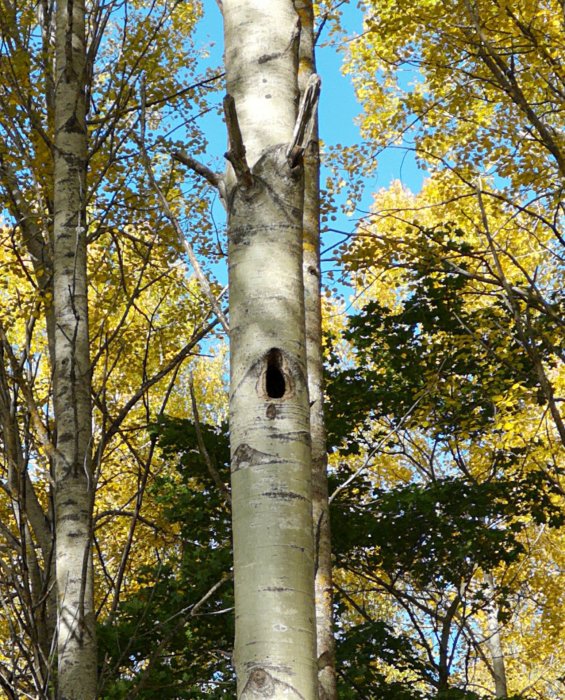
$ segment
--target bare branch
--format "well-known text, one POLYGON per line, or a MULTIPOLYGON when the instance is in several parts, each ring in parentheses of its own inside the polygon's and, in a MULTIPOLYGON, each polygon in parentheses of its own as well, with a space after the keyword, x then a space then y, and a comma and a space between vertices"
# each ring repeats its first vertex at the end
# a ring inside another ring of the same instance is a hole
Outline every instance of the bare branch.
POLYGON ((176 151, 171 154, 174 159, 190 168, 191 170, 205 179, 214 187, 219 191, 221 201, 225 207, 227 206, 226 189, 223 177, 206 166, 182 151, 176 151))
POLYGON ((194 348, 218 323, 218 319, 215 319, 195 333, 187 345, 177 353, 167 365, 145 381, 122 407, 118 414, 102 437, 96 451, 99 460, 105 446, 118 431, 123 421, 133 407, 141 398, 148 389, 159 381, 169 373, 172 369, 189 356, 194 348))
POLYGON ((177 613, 178 619, 176 626, 170 626, 169 630, 164 633, 160 642, 156 647, 139 677, 138 683, 133 689, 129 696, 131 699, 138 697, 145 685, 152 667, 159 658, 175 631, 185 624, 190 617, 195 617, 198 613, 199 608, 226 582, 232 578, 232 573, 227 573, 208 590, 201 599, 192 606, 185 608, 177 613))
POLYGON ((160 527, 155 523, 150 521, 142 516, 137 512, 119 509, 109 509, 101 512, 97 513, 93 520, 95 524, 93 529, 97 529, 106 526, 106 522, 102 523, 98 522, 104 518, 121 517, 134 518, 151 529, 158 531, 160 527))
POLYGON ((340 492, 347 488, 357 477, 369 467, 373 458, 394 433, 398 431, 417 407, 421 400, 426 396, 427 392, 423 392, 416 400, 404 415, 399 423, 390 430, 368 453, 362 465, 341 484, 337 487, 329 497, 328 501, 330 505, 340 492))
MULTIPOLYGON (((219 80, 225 76, 225 72, 221 72, 179 90, 175 92, 156 99, 146 101, 145 107, 152 107, 164 103, 170 104, 174 100, 200 87, 204 87, 219 80)), ((122 108, 118 113, 118 116, 122 116, 140 109, 141 104, 135 104, 131 106, 122 108)), ((102 117, 88 120, 89 125, 96 125, 107 122, 114 115, 110 114, 102 117)))
POLYGON ((219 188, 219 184, 221 178, 219 174, 214 172, 206 166, 182 151, 175 151, 171 154, 174 159, 183 164, 208 181, 213 186, 219 188))
POLYGON ((224 583, 232 578, 232 573, 227 573, 215 584, 211 587, 207 593, 193 606, 191 610, 190 615, 192 617, 196 616, 200 608, 224 583))
POLYGON ((229 149, 225 154, 225 158, 230 162, 234 169, 238 181, 245 189, 250 188, 253 184, 253 177, 246 159, 246 151, 243 141, 236 110, 235 101, 233 97, 229 94, 225 96, 223 103, 229 140, 229 149))

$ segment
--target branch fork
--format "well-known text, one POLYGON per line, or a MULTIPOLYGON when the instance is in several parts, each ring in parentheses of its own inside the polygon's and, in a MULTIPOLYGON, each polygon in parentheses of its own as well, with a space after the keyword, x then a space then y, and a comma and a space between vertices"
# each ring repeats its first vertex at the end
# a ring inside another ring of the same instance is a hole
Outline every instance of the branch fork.
MULTIPOLYGON (((233 96, 226 94, 223 103, 229 140, 229 149, 224 155, 233 167, 238 182, 245 189, 251 188, 253 184, 253 177, 246 159, 246 150, 244 145, 233 96)), ((221 198, 225 206, 227 203, 227 192, 224 177, 218 173, 214 172, 209 168, 182 151, 176 151, 171 154, 174 159, 183 164, 205 179, 213 186, 218 189, 221 198)))

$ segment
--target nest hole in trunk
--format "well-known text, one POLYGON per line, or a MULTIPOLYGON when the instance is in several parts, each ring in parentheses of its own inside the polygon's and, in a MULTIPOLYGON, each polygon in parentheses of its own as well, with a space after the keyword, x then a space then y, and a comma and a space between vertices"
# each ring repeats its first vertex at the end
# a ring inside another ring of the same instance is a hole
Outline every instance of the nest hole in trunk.
POLYGON ((268 353, 266 359, 267 363, 266 374, 266 392, 268 397, 274 399, 279 399, 284 398, 287 388, 285 376, 282 367, 282 354, 277 348, 273 348, 268 353))

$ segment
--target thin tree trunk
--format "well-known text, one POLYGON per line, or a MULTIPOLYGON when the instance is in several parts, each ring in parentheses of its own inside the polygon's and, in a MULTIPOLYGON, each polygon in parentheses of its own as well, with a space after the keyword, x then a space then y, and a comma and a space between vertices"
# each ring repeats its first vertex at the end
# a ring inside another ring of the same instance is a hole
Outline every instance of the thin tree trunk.
POLYGON ((58 602, 58 697, 62 700, 96 698, 96 649, 94 627, 92 562, 91 557, 91 518, 94 489, 91 466, 91 393, 87 307, 85 195, 87 154, 87 141, 85 117, 85 12, 83 0, 59 0, 56 13, 56 79, 55 112, 53 283, 53 312, 55 320, 55 356, 53 365, 54 407, 57 432, 54 472, 55 492, 56 569, 58 602))
POLYGON ((492 574, 488 573, 485 577, 491 599, 487 611, 488 636, 487 643, 492 659, 492 668, 495 685, 495 694, 497 698, 503 698, 508 696, 505 663, 499 624, 496 611, 496 604, 494 600, 494 579, 492 574))
POLYGON ((297 13, 291 0, 262 3, 251 0, 223 0, 228 97, 226 101, 230 148, 228 155, 236 173, 228 173, 228 197, 231 368, 230 417, 236 623, 235 663, 238 680, 238 698, 317 698, 311 484, 310 423, 306 359, 302 263, 303 171, 300 158, 294 158, 292 147, 298 97, 297 75, 299 34, 297 13))
MULTIPOLYGON (((312 140, 306 151, 304 159, 304 211, 303 266, 306 330, 306 337, 311 436, 312 470, 313 526, 315 544, 315 598, 319 693, 321 700, 337 700, 335 661, 335 644, 333 629, 331 537, 329 511, 327 476, 327 449, 324 410, 321 297, 320 235, 320 204, 319 175, 320 163, 317 119, 312 140)), ((310 0, 295 0, 295 5, 301 21, 301 31, 299 61, 299 87, 302 94, 305 90, 311 75, 315 74, 314 27, 313 5, 310 0)))

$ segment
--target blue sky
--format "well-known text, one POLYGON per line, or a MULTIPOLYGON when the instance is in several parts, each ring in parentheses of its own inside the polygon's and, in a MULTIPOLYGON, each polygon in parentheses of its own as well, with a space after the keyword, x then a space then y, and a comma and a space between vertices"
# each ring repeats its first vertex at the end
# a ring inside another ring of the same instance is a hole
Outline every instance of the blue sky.
MULTIPOLYGON (((342 22, 348 37, 330 37, 327 26, 322 34, 317 51, 317 69, 323 81, 319 107, 320 137, 326 147, 338 145, 353 145, 361 141, 356 119, 360 112, 349 77, 342 74, 341 67, 349 42, 362 31, 362 15, 355 2, 349 2, 340 7, 343 11, 342 22)), ((369 209, 373 193, 399 179, 415 192, 420 188, 424 174, 416 168, 413 157, 398 149, 392 149, 379 154, 377 172, 367 177, 359 211, 348 217, 338 211, 337 218, 331 227, 351 233, 355 230, 355 220, 369 209)), ((223 49, 222 18, 215 0, 204 0, 204 16, 197 29, 195 41, 199 48, 207 48, 209 52, 208 66, 221 66, 223 49)), ((220 114, 209 114, 204 117, 202 126, 208 139, 207 159, 212 159, 217 170, 223 169, 223 154, 226 149, 225 129, 220 114)), ((331 233, 326 233, 322 246, 328 248, 342 239, 331 233)), ((222 219, 223 215, 219 209, 213 213, 217 221, 222 219)), ((325 182, 328 171, 324 169, 321 180, 325 182)))

